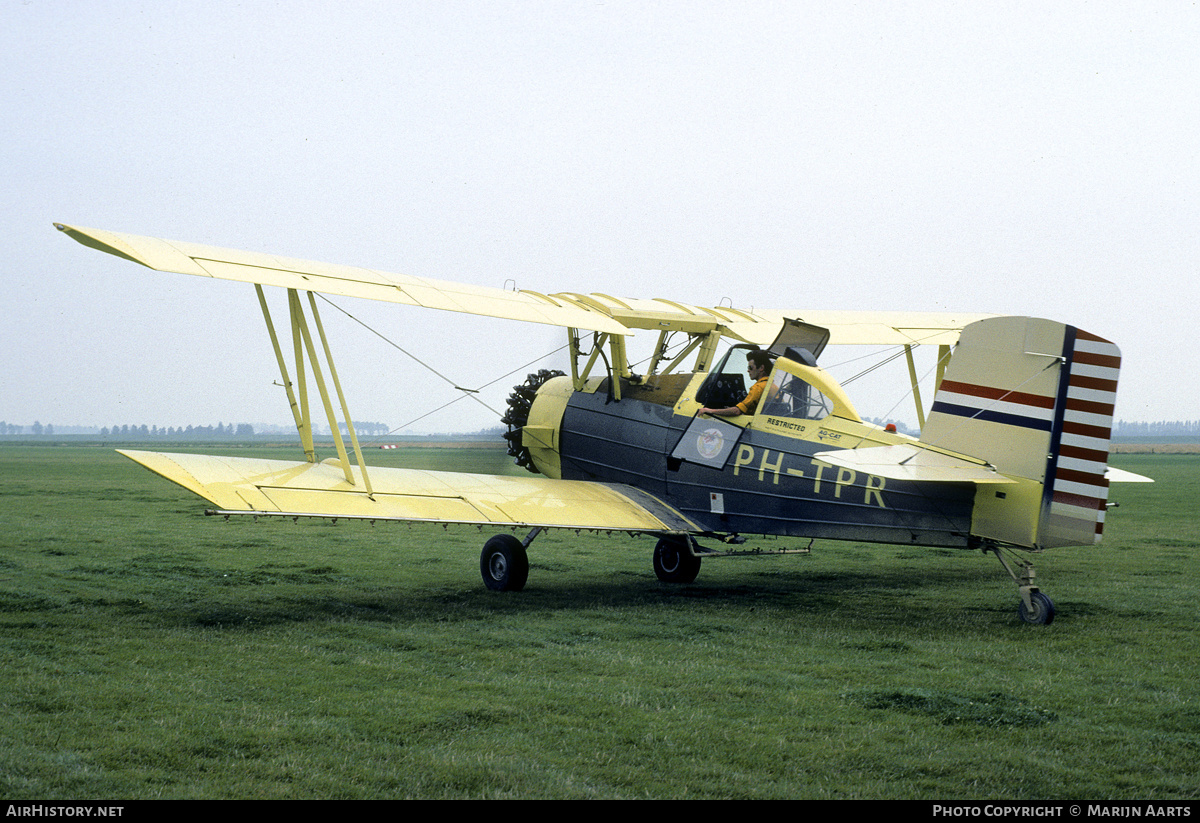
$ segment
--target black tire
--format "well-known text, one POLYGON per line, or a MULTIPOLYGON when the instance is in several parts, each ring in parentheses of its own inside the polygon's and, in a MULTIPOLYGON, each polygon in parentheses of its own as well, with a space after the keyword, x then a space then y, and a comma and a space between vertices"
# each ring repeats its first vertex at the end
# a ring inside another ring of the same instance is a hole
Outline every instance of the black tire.
POLYGON ((658 541, 653 554, 653 565, 656 576, 660 581, 670 583, 691 583, 697 578, 702 560, 692 554, 685 540, 676 538, 663 538, 658 541))
POLYGON ((1018 608, 1018 613, 1021 620, 1027 624, 1048 625, 1053 621, 1055 614, 1055 608, 1051 599, 1042 592, 1034 592, 1030 596, 1032 611, 1026 608, 1024 600, 1020 601, 1018 608))
POLYGON ((482 551, 480 561, 481 574, 486 588, 495 591, 521 591, 527 580, 529 567, 526 550, 521 542, 512 535, 502 534, 488 539, 482 551))

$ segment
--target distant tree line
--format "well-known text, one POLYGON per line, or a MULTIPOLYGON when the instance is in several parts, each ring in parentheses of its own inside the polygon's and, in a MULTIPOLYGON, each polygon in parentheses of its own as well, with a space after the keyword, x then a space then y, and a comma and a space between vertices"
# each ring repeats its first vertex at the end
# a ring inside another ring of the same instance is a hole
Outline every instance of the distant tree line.
POLYGON ((54 427, 51 425, 44 425, 37 421, 31 426, 25 426, 10 424, 4 421, 0 421, 0 435, 14 435, 30 433, 36 435, 54 435, 54 427))
POLYGON ((141 425, 124 425, 100 428, 100 437, 111 437, 120 439, 139 440, 164 439, 210 439, 234 437, 246 437, 254 435, 254 427, 249 424, 228 424, 218 423, 215 427, 211 425, 204 426, 164 427, 141 425))
POLYGON ((1165 421, 1139 422, 1120 420, 1113 426, 1113 433, 1122 436, 1200 436, 1200 420, 1184 421, 1165 421))
MULTIPOLYGON (((71 435, 96 435, 100 437, 124 440, 190 440, 252 437, 257 434, 254 426, 247 423, 206 425, 168 426, 125 424, 99 428, 82 426, 59 426, 57 432, 55 426, 38 422, 31 425, 18 425, 0 421, 0 436, 51 436, 56 434, 71 435)), ((386 423, 367 421, 354 421, 356 432, 364 436, 388 435, 390 428, 386 423)), ((296 433, 295 427, 265 424, 262 434, 296 433)), ((315 422, 314 427, 316 434, 329 434, 329 429, 315 422)), ((341 423, 341 428, 345 433, 345 424, 341 423)))
MULTIPOLYGON (((390 428, 386 423, 367 421, 352 421, 357 435, 365 436, 385 435, 390 432, 390 428)), ((339 428, 343 434, 348 434, 347 425, 343 422, 339 422, 339 428)))

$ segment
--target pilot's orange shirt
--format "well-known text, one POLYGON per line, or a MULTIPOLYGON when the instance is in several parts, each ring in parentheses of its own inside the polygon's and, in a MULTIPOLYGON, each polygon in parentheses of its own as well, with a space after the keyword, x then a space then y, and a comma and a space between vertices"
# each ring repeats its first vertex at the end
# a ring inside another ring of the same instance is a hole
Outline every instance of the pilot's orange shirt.
POLYGON ((735 405, 743 414, 753 414, 759 402, 768 382, 768 377, 764 376, 755 382, 755 383, 750 389, 746 398, 735 405))

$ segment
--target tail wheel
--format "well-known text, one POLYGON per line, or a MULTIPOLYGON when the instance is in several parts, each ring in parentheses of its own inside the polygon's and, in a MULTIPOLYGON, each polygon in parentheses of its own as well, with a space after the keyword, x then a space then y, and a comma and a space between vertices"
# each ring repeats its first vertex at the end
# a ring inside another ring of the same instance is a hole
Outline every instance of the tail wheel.
POLYGON ((522 429, 528 421, 530 410, 539 388, 550 379, 564 375, 564 371, 543 369, 535 374, 529 374, 523 384, 515 386, 507 401, 508 409, 500 421, 508 426, 508 430, 503 436, 508 442, 508 454, 513 457, 516 464, 534 473, 539 473, 532 460, 529 449, 522 444, 522 429))
POLYGON ((1027 624, 1048 625, 1053 621, 1055 614, 1055 608, 1052 600, 1046 595, 1040 591, 1031 593, 1029 597, 1032 608, 1026 606, 1024 600, 1019 603, 1018 612, 1020 619, 1027 624))
POLYGON ((653 565, 656 576, 661 582, 676 583, 691 583, 697 578, 701 564, 701 559, 692 554, 685 539, 665 537, 658 541, 653 554, 653 565))

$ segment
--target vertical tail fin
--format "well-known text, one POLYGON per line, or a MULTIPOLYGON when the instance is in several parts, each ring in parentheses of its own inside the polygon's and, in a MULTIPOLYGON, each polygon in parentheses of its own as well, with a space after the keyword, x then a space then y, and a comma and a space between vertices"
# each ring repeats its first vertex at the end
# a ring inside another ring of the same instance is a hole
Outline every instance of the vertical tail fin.
MULTIPOLYGON (((1041 494, 1021 494, 1022 503, 983 500, 991 529, 1004 518, 1026 521, 1011 534, 994 535, 999 539, 1042 547, 1098 543, 1102 533, 1108 486, 1105 476, 1120 359, 1119 349, 1107 340, 1065 324, 1034 318, 1000 316, 966 326, 935 398, 921 441, 988 460, 1002 473, 1041 483, 1041 494), (1024 507, 1021 517, 1014 517, 1017 505, 1024 507)), ((1006 493, 990 491, 1003 501, 1006 493)))

